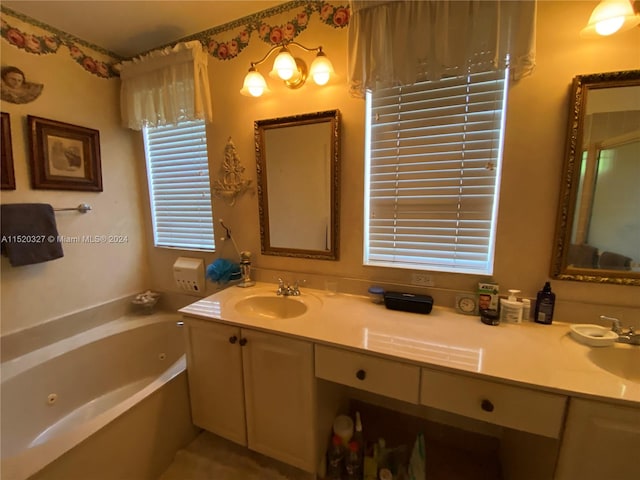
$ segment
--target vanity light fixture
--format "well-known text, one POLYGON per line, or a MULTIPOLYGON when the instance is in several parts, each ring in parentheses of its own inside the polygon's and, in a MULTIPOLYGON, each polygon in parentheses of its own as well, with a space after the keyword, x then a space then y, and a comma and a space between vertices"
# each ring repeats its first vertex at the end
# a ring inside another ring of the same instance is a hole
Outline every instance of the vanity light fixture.
POLYGON ((258 97, 269 90, 265 78, 255 68, 266 61, 274 51, 278 51, 272 70, 269 75, 273 78, 279 78, 283 80, 286 86, 292 89, 300 88, 305 82, 309 74, 317 85, 326 85, 334 71, 332 64, 323 51, 321 46, 314 48, 308 48, 296 42, 290 41, 272 47, 263 58, 256 62, 251 62, 249 71, 245 77, 241 94, 248 96, 258 97), (295 46, 307 52, 316 52, 316 56, 308 70, 305 61, 293 56, 289 50, 289 46, 295 46))
POLYGON ((595 8, 590 17, 587 25, 580 33, 582 37, 587 37, 608 36, 618 32, 622 32, 640 24, 640 15, 635 13, 630 0, 602 0, 595 8))

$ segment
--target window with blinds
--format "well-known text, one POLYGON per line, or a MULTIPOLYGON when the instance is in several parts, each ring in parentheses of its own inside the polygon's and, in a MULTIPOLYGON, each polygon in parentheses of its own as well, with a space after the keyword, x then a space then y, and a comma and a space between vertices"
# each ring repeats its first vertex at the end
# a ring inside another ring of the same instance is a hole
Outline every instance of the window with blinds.
POLYGON ((463 273, 492 274, 500 179, 503 130, 508 81, 506 70, 470 73, 464 76, 376 90, 367 96, 365 207, 365 234, 364 263, 370 265, 463 273))
POLYGON ((213 228, 212 205, 209 178, 206 136, 204 120, 159 127, 147 127, 143 129, 145 147, 155 247, 170 247, 191 250, 200 250, 213 251, 215 246, 213 228))

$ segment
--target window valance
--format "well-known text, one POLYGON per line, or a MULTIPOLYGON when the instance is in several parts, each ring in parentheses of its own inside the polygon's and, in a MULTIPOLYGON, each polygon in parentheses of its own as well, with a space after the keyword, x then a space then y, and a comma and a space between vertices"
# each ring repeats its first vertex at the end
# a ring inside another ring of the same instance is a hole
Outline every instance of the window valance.
POLYGON ((145 126, 154 127, 173 124, 183 121, 203 120, 208 123, 212 120, 212 111, 207 68, 208 56, 198 41, 179 43, 173 47, 154 51, 150 53, 122 63, 121 74, 121 111, 123 126, 139 131, 145 126))
POLYGON ((348 37, 349 59, 348 69, 350 89, 354 96, 363 96, 367 90, 374 91, 377 86, 386 87, 412 84, 420 80, 438 80, 445 74, 463 74, 478 56, 490 57, 496 68, 503 68, 508 64, 513 78, 518 79, 532 72, 535 62, 536 0, 510 1, 463 0, 452 1, 430 0, 413 1, 409 0, 391 1, 351 0, 352 15, 350 20, 348 37))

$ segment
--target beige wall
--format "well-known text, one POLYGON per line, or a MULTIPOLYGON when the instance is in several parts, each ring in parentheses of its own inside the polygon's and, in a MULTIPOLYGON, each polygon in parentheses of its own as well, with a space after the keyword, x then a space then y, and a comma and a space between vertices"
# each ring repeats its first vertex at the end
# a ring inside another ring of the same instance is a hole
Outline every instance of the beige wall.
POLYGON ((135 165, 142 160, 134 151, 133 135, 119 126, 119 79, 106 80, 87 73, 71 58, 65 46, 55 55, 33 55, 17 49, 1 39, 1 66, 12 65, 22 68, 28 80, 45 84, 41 96, 31 103, 19 105, 2 101, 1 110, 10 114, 16 186, 16 191, 1 191, 1 203, 42 202, 58 207, 74 207, 81 203, 89 203, 94 208, 90 213, 60 212, 55 215, 60 236, 124 234, 128 242, 121 244, 63 244, 64 258, 35 265, 11 267, 7 258, 1 257, 1 330, 4 334, 45 322, 54 318, 141 291, 148 286, 147 245, 144 227, 140 178, 144 168, 135 165), (100 130, 103 192, 83 192, 35 190, 31 188, 28 166, 27 114, 100 130))
MULTIPOLYGON (((340 224, 340 260, 336 262, 260 255, 257 194, 242 195, 232 207, 218 201, 213 205, 218 252, 207 254, 153 248, 151 236, 147 237, 150 284, 156 290, 177 292, 172 276, 172 264, 179 255, 204 258, 206 265, 219 256, 236 260, 232 244, 218 241, 223 233, 217 220, 222 217, 230 228, 240 249, 253 251, 257 277, 271 282, 284 271, 292 278, 309 278, 311 286, 323 288, 322 277, 340 278, 340 288, 363 292, 369 282, 396 284, 398 289, 409 288, 412 271, 362 266, 364 139, 364 102, 350 97, 346 90, 347 32, 321 24, 316 13, 309 26, 296 40, 310 47, 322 44, 338 74, 328 87, 320 88, 311 83, 294 92, 268 78, 273 93, 258 100, 238 94, 250 62, 261 58, 269 47, 254 35, 249 46, 235 59, 223 61, 210 57, 209 67, 215 119, 207 129, 211 174, 218 179, 228 136, 232 136, 248 178, 256 182, 253 131, 253 120, 335 109, 342 112, 342 178, 340 224)), ((597 1, 569 2, 540 1, 538 16, 537 66, 534 74, 513 85, 510 90, 494 276, 503 289, 517 288, 532 297, 548 278, 564 149, 569 90, 572 78, 578 74, 640 68, 640 28, 605 39, 580 40, 579 32, 597 1)), ((74 77, 86 90, 75 109, 45 110, 41 115, 59 119, 55 114, 65 112, 69 121, 91 120, 95 128, 113 129, 113 150, 124 153, 112 156, 113 165, 107 167, 104 152, 105 193, 90 196, 97 210, 89 215, 105 214, 93 228, 99 233, 111 225, 127 227, 129 235, 142 234, 135 224, 142 203, 147 231, 149 227, 146 190, 136 190, 131 157, 135 154, 137 163, 144 162, 140 135, 133 135, 134 146, 129 145, 127 134, 116 130, 117 87, 98 95, 106 82, 75 70, 74 77), (95 102, 100 108, 88 106, 95 102)), ((30 275, 24 284, 52 289, 46 298, 62 313, 134 290, 145 284, 145 261, 138 256, 143 246, 131 241, 127 249, 110 248, 100 270, 81 262, 63 268, 76 251, 69 249, 68 258, 32 269, 43 273, 30 275), (119 271, 118 280, 107 274, 107 264, 119 271), (74 279, 80 274, 84 280, 99 278, 98 286, 74 279), (73 288, 79 286, 84 293, 79 298, 73 288), (116 267, 120 255, 129 259, 116 267)), ((640 307, 637 287, 552 281, 558 299, 556 320, 593 322, 604 312, 632 321, 640 307)), ((16 296, 6 311, 14 317, 12 329, 53 316, 49 307, 31 306, 32 291, 19 291, 20 280, 2 260, 3 325, 5 312, 5 283, 16 296)), ((435 288, 426 289, 440 305, 452 306, 454 292, 474 290, 480 276, 434 273, 435 288)), ((46 201, 63 200, 65 204, 86 201, 89 195, 58 193, 43 197, 46 201)), ((23 170, 18 181, 26 198, 12 197, 20 201, 34 197, 23 170)), ((22 55, 34 68, 43 69, 44 58, 22 55)), ((82 247, 86 261, 96 262, 95 247, 82 247)), ((87 225, 75 215, 72 228, 81 232, 87 225)), ((292 15, 268 18, 268 24, 276 25, 292 15)), ((56 69, 66 69, 66 60, 55 59, 56 69)), ((217 286, 208 282, 207 293, 215 292, 217 286)), ((266 77, 270 64, 258 67, 266 77)), ((224 32, 218 35, 223 41, 233 36, 224 32)), ((299 52, 309 64, 312 56, 299 52)), ((3 63, 7 45, 2 42, 3 63)), ((77 100, 69 90, 68 97, 77 100)))
MULTIPOLYGON (((494 278, 505 292, 509 288, 520 288, 524 295, 534 297, 549 276, 564 149, 570 86, 574 75, 640 68, 640 28, 608 38, 585 40, 578 36, 597 1, 569 2, 540 1, 538 16, 537 65, 534 74, 513 85, 509 95, 494 278)), ((243 97, 238 93, 250 62, 261 58, 267 51, 267 45, 255 39, 236 59, 229 61, 210 60, 210 73, 215 121, 208 130, 211 173, 218 176, 227 137, 232 136, 248 175, 255 181, 253 142, 253 120, 338 108, 343 116, 342 143, 342 192, 340 261, 335 262, 260 255, 257 196, 244 195, 233 208, 216 203, 215 215, 231 227, 239 247, 253 251, 258 278, 272 282, 282 272, 289 272, 289 278, 308 278, 314 287, 323 288, 322 277, 329 276, 341 278, 340 288, 363 292, 369 282, 399 284, 397 288, 409 287, 412 271, 362 266, 364 139, 364 102, 350 97, 346 91, 347 33, 319 23, 316 16, 309 27, 297 39, 307 46, 323 45, 337 72, 337 78, 326 88, 307 85, 297 91, 288 90, 268 79, 273 94, 257 99, 243 97), (345 278, 365 280, 361 282, 346 282, 345 278)), ((639 321, 640 298, 636 287, 563 281, 551 281, 557 296, 557 319, 578 322, 594 322, 601 313, 620 315, 626 322, 639 321)), ((480 276, 433 273, 435 288, 426 289, 440 305, 452 306, 455 291, 474 290, 480 276)), ((151 249, 151 262, 155 287, 164 290, 173 289, 170 266, 177 253, 151 249)), ((232 247, 224 244, 218 253, 226 258, 236 258, 232 247)), ((269 62, 258 69, 266 76, 270 66, 269 62)), ((208 284, 208 293, 215 291, 215 285, 208 284)), ((208 263, 215 257, 202 255, 208 263)))

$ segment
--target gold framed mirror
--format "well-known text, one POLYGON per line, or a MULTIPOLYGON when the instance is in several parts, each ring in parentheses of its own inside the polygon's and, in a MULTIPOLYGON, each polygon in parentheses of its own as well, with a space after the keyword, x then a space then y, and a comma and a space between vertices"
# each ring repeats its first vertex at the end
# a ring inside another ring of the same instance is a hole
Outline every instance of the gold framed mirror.
POLYGON ((340 112, 336 110, 254 121, 254 127, 259 205, 261 248, 263 254, 330 260, 337 260, 339 255, 340 167, 340 112))
POLYGON ((571 91, 567 140, 552 262, 551 275, 555 279, 630 285, 640 285, 640 70, 581 75, 574 77, 571 91))

